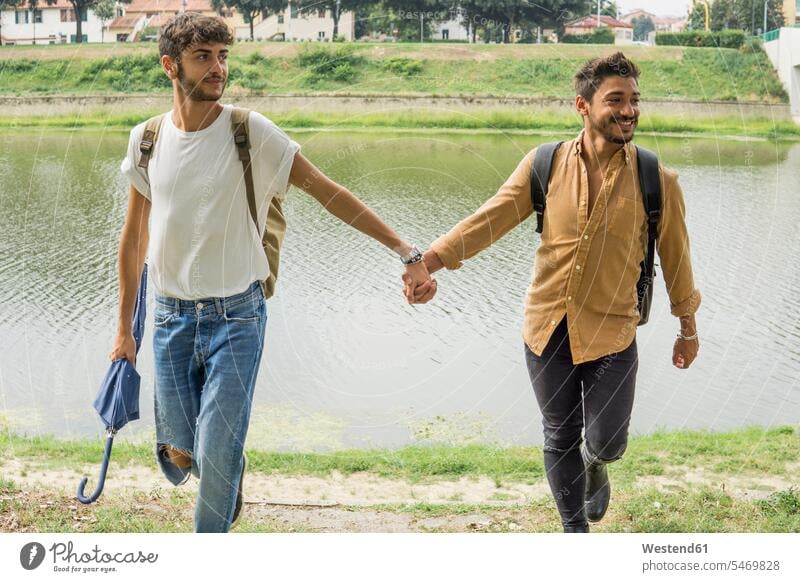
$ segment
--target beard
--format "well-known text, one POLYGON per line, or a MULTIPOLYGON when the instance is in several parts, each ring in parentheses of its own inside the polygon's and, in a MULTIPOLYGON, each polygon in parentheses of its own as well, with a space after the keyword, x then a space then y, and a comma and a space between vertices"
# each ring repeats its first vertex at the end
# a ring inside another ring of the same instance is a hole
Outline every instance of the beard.
POLYGON ((626 135, 623 129, 617 125, 617 121, 630 121, 626 119, 611 117, 604 122, 597 121, 590 115, 588 115, 589 123, 593 130, 603 136, 603 138, 612 143, 623 145, 633 140, 636 126, 638 122, 638 118, 631 118, 632 123, 629 135, 626 135), (621 131, 621 135, 617 133, 617 131, 621 131))
POLYGON ((224 91, 226 79, 221 77, 213 77, 222 79, 219 91, 207 90, 201 85, 212 77, 204 77, 198 80, 188 78, 178 62, 177 64, 176 71, 179 85, 187 98, 193 101, 217 101, 221 98, 224 91))

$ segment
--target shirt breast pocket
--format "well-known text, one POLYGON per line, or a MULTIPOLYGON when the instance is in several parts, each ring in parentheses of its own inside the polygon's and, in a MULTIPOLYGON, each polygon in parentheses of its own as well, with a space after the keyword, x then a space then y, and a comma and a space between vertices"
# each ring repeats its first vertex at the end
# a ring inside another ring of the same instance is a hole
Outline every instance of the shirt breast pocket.
POLYGON ((644 210, 639 200, 635 198, 631 197, 620 196, 615 204, 613 213, 610 217, 610 221, 608 227, 608 232, 613 235, 624 240, 629 241, 640 234, 642 222, 644 217, 644 210))

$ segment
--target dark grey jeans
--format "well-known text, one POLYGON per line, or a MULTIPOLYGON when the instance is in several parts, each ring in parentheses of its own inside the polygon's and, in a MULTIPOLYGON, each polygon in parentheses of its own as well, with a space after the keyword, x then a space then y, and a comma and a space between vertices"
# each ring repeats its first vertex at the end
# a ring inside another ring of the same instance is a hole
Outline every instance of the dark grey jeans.
POLYGON ((586 455, 595 462, 610 462, 621 458, 627 446, 628 430, 634 398, 638 356, 635 338, 628 348, 593 361, 574 365, 572 359, 565 317, 556 328, 541 356, 537 356, 525 345, 525 354, 527 366, 537 401, 543 417, 544 439, 544 458, 547 477, 564 525, 585 523, 584 506, 585 469, 579 446, 585 440, 586 455))

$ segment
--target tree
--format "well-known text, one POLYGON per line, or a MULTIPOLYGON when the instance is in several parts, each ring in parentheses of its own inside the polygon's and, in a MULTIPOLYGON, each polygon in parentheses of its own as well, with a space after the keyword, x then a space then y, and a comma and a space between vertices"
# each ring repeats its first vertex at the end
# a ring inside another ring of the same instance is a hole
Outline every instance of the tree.
POLYGON ((320 10, 330 11, 333 22, 332 40, 336 39, 338 35, 338 28, 340 19, 343 12, 350 11, 354 11, 365 8, 374 3, 367 0, 295 0, 300 10, 320 10))
POLYGON ((656 29, 652 20, 649 16, 643 15, 644 16, 635 17, 631 22, 633 29, 633 41, 643 41, 647 40, 648 34, 656 29))
POLYGON ((433 26, 435 22, 449 19, 453 6, 452 2, 440 0, 384 0, 373 10, 370 16, 379 22, 383 20, 380 16, 381 11, 385 12, 390 27, 399 39, 406 41, 421 41, 426 38, 430 38, 433 32, 433 26))
MULTIPOLYGON (((83 43, 82 34, 82 15, 86 13, 88 17, 88 10, 95 7, 101 0, 68 0, 72 6, 76 22, 76 30, 75 43, 83 43)), ((54 4, 56 0, 47 0, 47 4, 54 4)))
POLYGON ((701 2, 699 2, 694 4, 688 18, 688 30, 701 31, 705 30, 705 9, 701 2))
POLYGON ((465 20, 469 21, 474 42, 476 32, 479 28, 488 36, 493 37, 499 30, 501 41, 511 42, 511 33, 516 30, 531 31, 537 27, 553 28, 563 33, 565 23, 590 14, 593 0, 538 0, 534 2, 530 0, 464 0, 453 4, 461 8, 465 20))
MULTIPOLYGON (((709 2, 709 28, 713 31, 720 31, 726 29, 744 30, 754 35, 762 32, 764 13, 764 0, 714 0, 709 2)), ((767 29, 771 30, 782 26, 784 22, 782 7, 782 0, 767 0, 767 29)), ((705 30, 705 11, 702 3, 697 3, 690 14, 689 21, 691 30, 705 30)))
POLYGON ((619 13, 619 9, 615 0, 601 0, 601 9, 600 11, 601 15, 609 16, 616 19, 619 13))
POLYGON ((99 0, 93 11, 101 23, 101 42, 104 42, 104 32, 106 23, 114 18, 116 14, 116 9, 114 0, 99 0))
MULTIPOLYGON (((737 0, 733 5, 731 10, 733 18, 735 24, 735 28, 745 30, 754 35, 765 32, 762 28, 764 27, 764 0, 737 0)), ((767 4, 767 30, 773 30, 784 25, 784 19, 782 7, 782 0, 770 0, 767 4)))
POLYGON ((256 16, 261 14, 263 18, 267 18, 270 14, 275 14, 286 9, 287 5, 287 0, 211 0, 212 7, 217 13, 221 13, 225 7, 234 8, 241 13, 245 21, 249 23, 250 31, 250 40, 254 40, 254 21, 256 16))

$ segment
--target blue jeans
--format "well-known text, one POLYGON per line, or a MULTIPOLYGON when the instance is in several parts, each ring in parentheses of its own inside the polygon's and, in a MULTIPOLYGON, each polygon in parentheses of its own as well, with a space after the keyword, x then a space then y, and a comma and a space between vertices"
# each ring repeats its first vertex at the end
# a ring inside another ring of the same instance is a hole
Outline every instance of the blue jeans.
POLYGON ((199 491, 194 520, 196 532, 227 532, 232 519, 243 465, 243 448, 248 428, 255 383, 263 350, 266 320, 266 302, 259 283, 255 282, 243 293, 224 298, 184 300, 156 295, 154 339, 156 454, 160 469, 174 485, 182 485, 193 473, 199 480, 199 491), (166 445, 192 457, 192 469, 183 469, 172 463, 166 455, 166 445))

